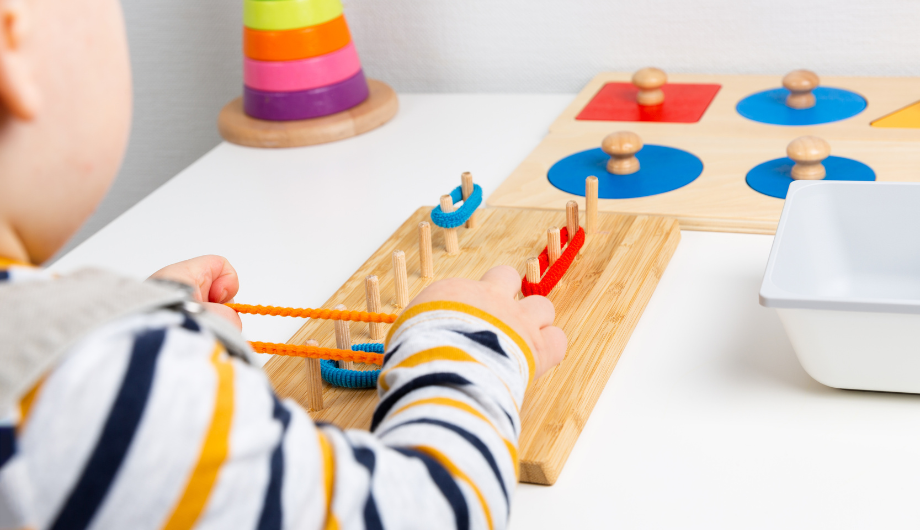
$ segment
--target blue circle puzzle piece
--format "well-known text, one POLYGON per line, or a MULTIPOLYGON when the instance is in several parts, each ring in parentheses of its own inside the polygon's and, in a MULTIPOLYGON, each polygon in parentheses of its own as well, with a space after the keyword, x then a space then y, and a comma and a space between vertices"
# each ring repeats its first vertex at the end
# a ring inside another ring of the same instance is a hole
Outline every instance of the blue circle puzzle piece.
POLYGON ((794 109, 787 106, 785 102, 790 92, 784 88, 773 89, 753 94, 741 100, 736 107, 737 112, 744 117, 757 122, 776 125, 801 126, 823 124, 843 120, 861 113, 867 106, 866 100, 858 94, 842 89, 819 86, 813 90, 816 100, 816 105, 808 109, 794 109))
POLYGON ((623 199, 644 197, 668 192, 682 187, 694 181, 703 172, 703 163, 699 158, 683 150, 657 145, 645 145, 636 155, 640 163, 640 170, 630 175, 614 175, 605 170, 610 157, 599 148, 579 152, 562 159, 552 166, 548 173, 549 182, 561 191, 580 196, 585 196, 585 180, 589 175, 598 177, 599 198, 610 199, 623 199))
MULTIPOLYGON (((755 167, 747 174, 746 182, 754 191, 776 198, 785 199, 790 184, 795 181, 791 178, 791 170, 795 162, 789 158, 780 158, 765 162, 755 167)), ((851 181, 872 181, 876 179, 874 171, 868 166, 860 162, 846 158, 831 156, 823 161, 827 174, 824 180, 851 181)))

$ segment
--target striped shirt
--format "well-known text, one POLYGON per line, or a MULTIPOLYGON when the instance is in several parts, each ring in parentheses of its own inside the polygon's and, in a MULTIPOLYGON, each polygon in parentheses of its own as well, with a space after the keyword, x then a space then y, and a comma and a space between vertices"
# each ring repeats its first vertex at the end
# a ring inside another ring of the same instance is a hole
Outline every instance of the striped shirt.
MULTIPOLYGON (((227 354, 215 337, 185 313, 163 310, 127 317, 92 331, 25 395, 0 425, 0 528, 70 529, 81 528, 155 529, 204 528, 302 529, 457 528, 504 529, 516 480, 520 405, 534 369, 528 346, 514 331, 490 315, 460 303, 436 302, 411 307, 391 328, 378 387, 380 402, 373 415, 371 431, 343 431, 331 425, 316 425, 297 403, 276 398, 263 371, 227 354)), ((0 266, 0 282, 55 281, 51 275, 35 268, 0 266)))

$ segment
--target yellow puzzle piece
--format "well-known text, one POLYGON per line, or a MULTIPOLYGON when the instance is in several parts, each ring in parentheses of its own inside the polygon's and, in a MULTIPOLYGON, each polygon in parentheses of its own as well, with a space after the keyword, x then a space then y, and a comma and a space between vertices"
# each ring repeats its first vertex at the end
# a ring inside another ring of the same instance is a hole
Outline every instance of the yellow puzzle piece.
POLYGON ((871 125, 875 127, 890 128, 920 128, 920 101, 919 101, 871 122, 871 125))

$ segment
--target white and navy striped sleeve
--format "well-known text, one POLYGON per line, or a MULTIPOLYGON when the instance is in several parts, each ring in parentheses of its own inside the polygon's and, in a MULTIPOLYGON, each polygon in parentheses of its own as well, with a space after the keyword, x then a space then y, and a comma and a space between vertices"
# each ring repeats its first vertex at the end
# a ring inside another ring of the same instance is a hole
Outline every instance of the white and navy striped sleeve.
POLYGON ((8 495, 11 505, 24 507, 30 527, 60 529, 99 528, 256 528, 260 529, 317 528, 326 520, 319 435, 303 410, 277 401, 263 372, 227 355, 220 343, 190 317, 169 310, 126 318, 97 330, 75 347, 21 402, 17 413, 15 450, 0 471, 0 495, 8 495))
POLYGON ((381 402, 374 415, 372 432, 342 431, 330 426, 317 427, 299 405, 276 399, 263 372, 227 355, 220 343, 188 315, 167 311, 129 317, 94 331, 21 400, 9 433, 0 432, 0 446, 11 444, 0 470, 0 522, 55 529, 110 528, 154 529, 207 528, 301 529, 332 528, 504 528, 516 478, 520 404, 534 365, 528 347, 515 333, 490 316, 460 304, 436 303, 410 308, 393 327, 379 388, 381 402))
POLYGON ((506 527, 517 471, 517 441, 520 430, 519 412, 524 393, 533 371, 533 359, 527 344, 512 330, 492 316, 470 306, 452 302, 435 302, 411 307, 396 321, 388 337, 384 367, 377 385, 381 400, 373 415, 371 432, 341 431, 328 425, 321 428, 335 455, 331 514, 346 528, 397 528, 408 527, 472 529, 477 528, 497 529, 506 527))

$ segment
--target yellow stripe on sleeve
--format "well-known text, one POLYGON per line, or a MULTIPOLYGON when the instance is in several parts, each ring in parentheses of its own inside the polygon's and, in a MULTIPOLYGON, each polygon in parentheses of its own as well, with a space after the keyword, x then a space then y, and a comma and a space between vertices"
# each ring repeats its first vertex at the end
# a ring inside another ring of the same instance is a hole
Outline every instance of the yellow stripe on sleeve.
POLYGON ((386 375, 395 368, 408 368, 435 361, 445 361, 470 362, 480 364, 479 361, 461 349, 450 346, 442 346, 418 352, 408 357, 396 365, 382 372, 379 376, 378 380, 381 387, 384 391, 389 391, 389 386, 386 380, 386 375))
POLYGON ((519 479, 519 469, 520 465, 519 460, 517 449, 508 439, 502 439, 506 446, 508 451, 511 456, 513 460, 513 467, 516 479, 519 479))
POLYGON ((0 256, 0 268, 6 268, 12 266, 18 266, 22 267, 35 268, 35 266, 28 263, 13 259, 0 256))
POLYGON ((47 375, 45 375, 37 381, 33 387, 20 399, 19 406, 19 420, 16 426, 16 431, 18 435, 23 431, 41 387, 46 379, 47 375))
POLYGON ((471 487, 478 498, 486 518, 490 530, 494 528, 490 510, 484 497, 479 489, 467 475, 450 461, 448 457, 435 449, 427 446, 418 446, 413 448, 428 455, 436 460, 453 476, 465 482, 471 487))
POLYGON ((338 530, 340 526, 332 510, 332 499, 334 491, 335 468, 334 453, 330 443, 322 431, 317 430, 322 457, 324 484, 324 488, 326 499, 326 519, 325 530, 338 530))
POLYGON ((505 444, 512 459, 516 478, 518 477, 518 473, 519 463, 517 450, 513 443, 502 436, 490 420, 477 410, 468 404, 451 398, 437 397, 424 399, 411 403, 395 411, 391 416, 396 416, 402 412, 417 406, 426 405, 434 405, 452 407, 469 413, 482 420, 489 425, 505 444))
POLYGON ((535 363, 531 349, 521 336, 503 322, 491 315, 475 307, 458 302, 446 301, 435 301, 415 305, 403 312, 391 327, 386 338, 385 346, 388 350, 389 343, 393 335, 400 326, 407 321, 425 312, 443 310, 460 312, 483 320, 496 327, 511 338, 518 345, 525 357, 529 368, 528 382, 532 381, 535 369, 535 363))
POLYGON ((191 475, 184 491, 174 510, 164 526, 164 530, 175 530, 192 528, 204 510, 220 470, 229 452, 229 438, 234 409, 234 375, 232 363, 223 357, 223 347, 218 344, 212 354, 211 361, 217 374, 217 388, 215 405, 211 423, 206 436, 199 459, 191 475))

